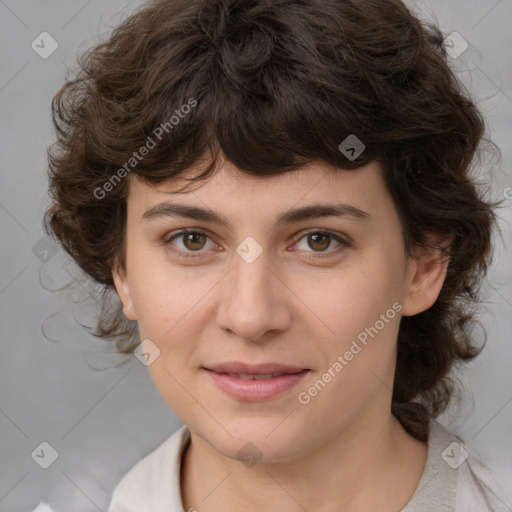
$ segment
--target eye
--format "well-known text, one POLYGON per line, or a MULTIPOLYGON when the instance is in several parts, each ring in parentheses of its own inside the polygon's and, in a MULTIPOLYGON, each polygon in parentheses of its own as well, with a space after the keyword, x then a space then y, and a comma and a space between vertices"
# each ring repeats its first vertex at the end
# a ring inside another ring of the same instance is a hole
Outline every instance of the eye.
MULTIPOLYGON (((313 259, 315 258, 330 257, 339 253, 346 247, 350 245, 348 241, 345 240, 338 235, 327 231, 311 230, 303 234, 294 245, 302 251, 308 252, 308 247, 313 249, 313 253, 305 257, 313 259), (338 248, 330 251, 323 255, 331 245, 334 240, 338 243, 338 248), (301 248, 300 245, 304 239, 306 241, 301 248)), ((201 257, 202 249, 208 248, 207 240, 211 241, 210 250, 216 246, 206 232, 198 229, 187 229, 172 233, 164 239, 164 243, 168 249, 179 257, 188 258, 192 258, 201 257), (181 244, 176 244, 175 240, 179 241, 181 244)))
POLYGON ((339 244, 337 249, 327 252, 327 254, 309 254, 307 258, 330 257, 339 253, 346 247, 350 245, 349 242, 337 235, 328 231, 315 231, 311 230, 304 234, 302 236, 295 245, 301 250, 305 250, 307 252, 308 248, 313 249, 313 253, 325 253, 334 240, 339 244), (300 248, 300 245, 304 239, 305 243, 300 248))
MULTIPOLYGON (((165 238, 164 242, 169 249, 180 257, 184 257, 188 258, 193 257, 199 257, 201 251, 206 245, 205 239, 211 239, 206 233, 200 230, 194 229, 192 230, 182 230, 176 233, 171 234, 171 236, 165 238), (171 243, 176 239, 182 243, 182 248, 178 247, 179 250, 174 249, 171 243), (193 254, 194 252, 199 253, 198 255, 193 254)), ((215 246, 215 244, 211 243, 215 246)))

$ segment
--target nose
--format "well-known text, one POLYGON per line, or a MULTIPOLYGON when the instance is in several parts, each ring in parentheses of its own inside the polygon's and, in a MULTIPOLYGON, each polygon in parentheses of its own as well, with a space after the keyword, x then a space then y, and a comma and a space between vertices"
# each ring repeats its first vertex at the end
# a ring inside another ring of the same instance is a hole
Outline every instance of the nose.
POLYGON ((265 250, 258 258, 250 263, 237 255, 234 259, 234 265, 223 281, 223 291, 217 313, 217 322, 220 327, 243 340, 255 343, 260 343, 268 340, 274 334, 285 331, 289 328, 292 318, 289 301, 292 294, 276 271, 270 268, 268 259, 265 250))

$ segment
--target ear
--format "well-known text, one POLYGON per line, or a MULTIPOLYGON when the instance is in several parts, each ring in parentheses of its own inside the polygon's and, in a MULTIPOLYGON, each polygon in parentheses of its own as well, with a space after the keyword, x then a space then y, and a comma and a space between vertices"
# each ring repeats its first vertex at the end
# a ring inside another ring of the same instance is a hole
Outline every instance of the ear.
POLYGON ((444 283, 449 262, 449 254, 442 252, 441 248, 445 248, 449 246, 453 240, 453 233, 448 236, 444 235, 431 233, 428 242, 431 247, 425 247, 417 246, 415 250, 414 258, 409 260, 409 264, 406 295, 403 302, 402 314, 405 316, 413 316, 426 310, 434 304, 438 297, 444 283))
POLYGON ((120 266, 116 261, 112 273, 116 291, 123 305, 123 312, 126 318, 130 320, 135 320, 137 319, 133 305, 128 280, 125 272, 120 266))

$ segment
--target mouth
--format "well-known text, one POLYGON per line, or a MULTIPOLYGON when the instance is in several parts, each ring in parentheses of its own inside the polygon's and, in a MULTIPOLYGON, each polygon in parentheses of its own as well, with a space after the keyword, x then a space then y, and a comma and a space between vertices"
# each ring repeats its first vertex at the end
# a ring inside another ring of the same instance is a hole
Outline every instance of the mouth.
POLYGON ((283 373, 261 374, 247 374, 237 373, 215 372, 221 375, 227 375, 230 377, 243 380, 265 380, 272 379, 286 375, 294 375, 301 372, 299 372, 287 374, 288 373, 283 373))
POLYGON ((276 370, 276 365, 269 371, 269 365, 254 366, 248 369, 246 364, 242 371, 225 371, 227 366, 232 366, 227 370, 235 370, 234 366, 240 366, 240 364, 232 365, 219 365, 213 368, 202 368, 214 382, 219 390, 225 394, 239 401, 255 402, 269 400, 294 387, 309 373, 310 369, 305 369, 286 367, 282 367, 276 370))

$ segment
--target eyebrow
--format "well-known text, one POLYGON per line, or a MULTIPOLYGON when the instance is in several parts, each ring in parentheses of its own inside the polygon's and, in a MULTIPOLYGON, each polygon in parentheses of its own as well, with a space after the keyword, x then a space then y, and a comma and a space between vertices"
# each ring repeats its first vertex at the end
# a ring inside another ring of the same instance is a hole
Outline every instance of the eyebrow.
MULTIPOLYGON (((325 217, 346 217, 357 221, 370 220, 370 214, 352 205, 342 204, 315 204, 286 211, 278 217, 273 228, 286 224, 325 217)), ((219 224, 229 228, 230 224, 228 220, 218 213, 194 206, 165 202, 156 205, 145 212, 142 216, 143 219, 148 220, 163 217, 179 217, 219 224)))

